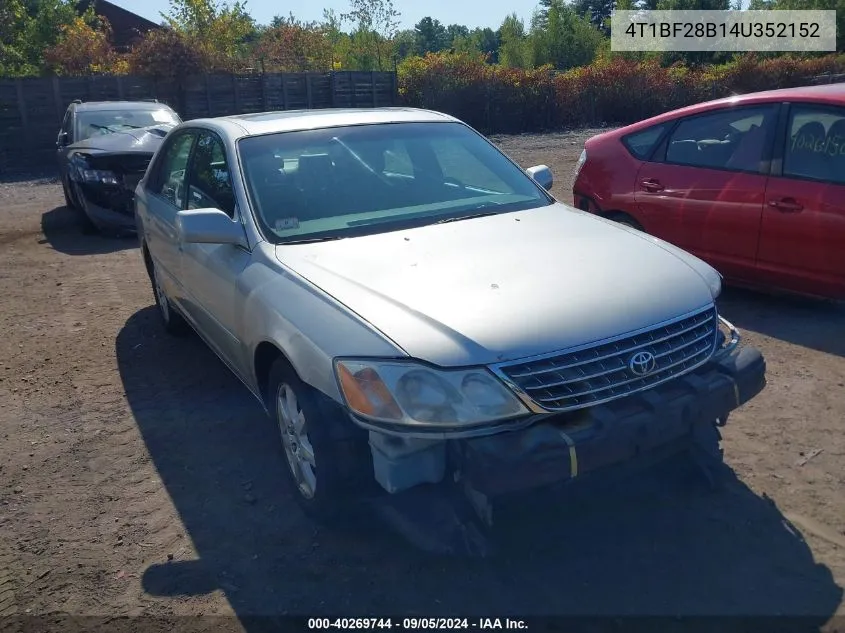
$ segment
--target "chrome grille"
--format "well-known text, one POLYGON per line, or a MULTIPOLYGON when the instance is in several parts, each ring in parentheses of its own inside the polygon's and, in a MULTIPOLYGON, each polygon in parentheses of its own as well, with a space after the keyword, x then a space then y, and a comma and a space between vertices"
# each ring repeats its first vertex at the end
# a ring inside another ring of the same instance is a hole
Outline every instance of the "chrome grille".
POLYGON ((577 409, 622 397, 649 388, 686 373, 705 362, 714 352, 718 327, 718 314, 713 306, 696 313, 650 329, 596 344, 592 346, 541 358, 499 365, 496 369, 543 409, 557 411, 577 409), (631 368, 633 357, 642 351, 654 356, 654 367, 644 375, 637 375, 631 368))

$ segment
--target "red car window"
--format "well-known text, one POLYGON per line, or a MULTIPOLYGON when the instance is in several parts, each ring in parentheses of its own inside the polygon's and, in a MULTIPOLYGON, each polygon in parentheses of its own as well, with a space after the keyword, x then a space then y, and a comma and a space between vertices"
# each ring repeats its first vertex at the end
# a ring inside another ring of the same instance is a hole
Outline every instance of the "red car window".
POLYGON ((666 163, 714 169, 725 169, 735 171, 761 172, 763 162, 766 157, 766 144, 770 130, 774 129, 775 108, 771 105, 721 110, 715 113, 691 117, 681 121, 670 137, 666 154, 666 163))
POLYGON ((791 109, 788 131, 788 140, 784 151, 783 176, 792 176, 841 184, 845 184, 845 110, 806 105, 794 105, 791 109))

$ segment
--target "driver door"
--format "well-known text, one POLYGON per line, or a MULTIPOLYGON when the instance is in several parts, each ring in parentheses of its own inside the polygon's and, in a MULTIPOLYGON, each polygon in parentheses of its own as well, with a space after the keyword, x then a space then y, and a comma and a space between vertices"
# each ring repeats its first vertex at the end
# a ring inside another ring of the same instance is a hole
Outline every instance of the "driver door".
MULTIPOLYGON (((205 340, 230 367, 237 374, 243 378, 248 375, 248 363, 238 335, 238 324, 244 299, 240 294, 237 286, 238 278, 249 262, 251 254, 247 248, 231 244, 182 243, 180 247, 181 265, 185 288, 186 307, 188 315, 205 340)), ((215 133, 207 130, 201 132, 197 141, 188 172, 187 187, 187 209, 215 208, 225 212, 243 231, 243 226, 236 206, 228 160, 223 142, 215 133)), ((247 244, 244 230, 244 244, 247 244)))

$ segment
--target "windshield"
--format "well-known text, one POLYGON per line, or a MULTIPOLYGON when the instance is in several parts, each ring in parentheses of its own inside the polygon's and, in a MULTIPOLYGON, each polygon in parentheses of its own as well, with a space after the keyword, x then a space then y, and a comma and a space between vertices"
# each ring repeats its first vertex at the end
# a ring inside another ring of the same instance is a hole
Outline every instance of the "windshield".
POLYGON ((460 123, 401 123, 342 127, 272 134, 241 139, 238 145, 249 197, 266 237, 278 243, 350 237, 475 216, 528 209, 552 204, 551 198, 522 171, 482 137, 460 123))
POLYGON ((159 109, 145 109, 133 110, 129 109, 81 111, 77 113, 77 126, 78 134, 76 140, 83 140, 98 135, 111 133, 128 129, 132 129, 162 124, 168 124, 175 125, 181 122, 178 116, 170 109, 163 108, 159 109))

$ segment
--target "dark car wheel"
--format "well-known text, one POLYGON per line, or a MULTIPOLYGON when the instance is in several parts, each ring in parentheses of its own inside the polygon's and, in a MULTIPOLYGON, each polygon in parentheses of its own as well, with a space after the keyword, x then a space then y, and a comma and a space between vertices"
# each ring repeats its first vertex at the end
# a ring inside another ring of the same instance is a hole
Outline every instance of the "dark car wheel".
POLYGON ((156 268, 152 266, 151 280, 155 297, 156 304, 161 321, 166 332, 173 335, 180 336, 186 334, 189 330, 189 326, 182 316, 175 309, 171 304, 167 296, 156 268))
POLYGON ((66 177, 62 177, 62 185, 64 197, 66 204, 67 208, 78 210, 79 206, 76 201, 69 187, 68 182, 66 177))
POLYGON ((271 367, 267 390, 268 410, 280 436, 280 445, 285 463, 285 479, 297 502, 308 515, 318 520, 329 521, 339 516, 342 511, 348 510, 372 482, 372 463, 366 443, 337 432, 339 424, 352 425, 349 420, 332 419, 320 404, 321 394, 300 380, 284 358, 280 358, 271 367))

